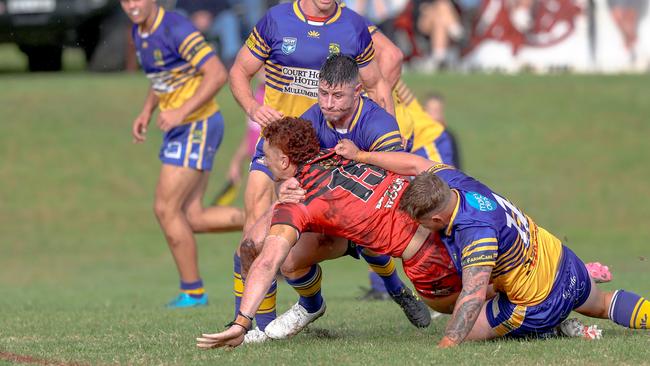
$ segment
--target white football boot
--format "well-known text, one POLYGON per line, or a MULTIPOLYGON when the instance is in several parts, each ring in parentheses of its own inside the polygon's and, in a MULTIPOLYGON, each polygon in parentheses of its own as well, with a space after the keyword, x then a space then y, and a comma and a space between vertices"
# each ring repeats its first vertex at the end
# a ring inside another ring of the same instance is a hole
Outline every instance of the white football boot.
POLYGON ((326 307, 324 300, 321 307, 316 313, 310 313, 302 306, 298 303, 294 304, 291 308, 267 325, 265 329, 266 335, 272 339, 287 339, 299 333, 309 324, 313 322, 324 314, 326 307))
POLYGON ((258 327, 254 327, 256 328, 252 329, 245 334, 243 344, 250 344, 261 343, 272 340, 266 335, 265 331, 260 330, 258 327))

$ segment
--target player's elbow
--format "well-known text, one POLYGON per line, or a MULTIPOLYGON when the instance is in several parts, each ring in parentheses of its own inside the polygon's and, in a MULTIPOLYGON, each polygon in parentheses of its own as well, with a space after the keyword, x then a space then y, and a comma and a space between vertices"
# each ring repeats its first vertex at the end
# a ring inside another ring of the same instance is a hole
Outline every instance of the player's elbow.
POLYGON ((413 159, 411 161, 411 166, 412 174, 410 175, 418 175, 427 170, 436 163, 417 155, 413 155, 413 159))
POLYGON ((397 47, 391 47, 385 51, 386 55, 384 56, 386 59, 386 63, 391 71, 400 70, 404 59, 404 55, 402 51, 397 47))

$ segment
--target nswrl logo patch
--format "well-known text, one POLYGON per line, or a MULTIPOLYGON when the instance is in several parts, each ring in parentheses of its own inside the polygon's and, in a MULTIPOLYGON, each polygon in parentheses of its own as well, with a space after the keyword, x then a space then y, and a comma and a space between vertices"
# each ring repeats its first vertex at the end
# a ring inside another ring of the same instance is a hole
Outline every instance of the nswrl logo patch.
POLYGON ((293 37, 284 37, 283 39, 282 48, 281 48, 283 53, 287 55, 291 54, 292 53, 296 50, 297 44, 297 38, 293 37))

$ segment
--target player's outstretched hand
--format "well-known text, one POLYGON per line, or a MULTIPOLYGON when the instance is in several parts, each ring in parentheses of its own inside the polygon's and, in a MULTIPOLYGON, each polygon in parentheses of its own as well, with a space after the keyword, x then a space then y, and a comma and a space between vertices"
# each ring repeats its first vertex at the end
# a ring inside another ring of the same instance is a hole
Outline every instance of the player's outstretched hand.
POLYGON ((265 127, 271 123, 282 118, 284 116, 280 112, 267 105, 261 105, 257 104, 250 110, 249 117, 250 119, 257 122, 261 127, 265 127))
POLYGON ((234 325, 222 332, 213 334, 202 334, 202 337, 196 338, 197 343, 197 347, 204 349, 227 347, 233 348, 239 346, 243 342, 245 333, 244 328, 238 325, 234 325))
POLYGON ((282 203, 298 203, 302 202, 305 198, 305 191, 300 185, 297 179, 292 177, 281 184, 279 188, 278 201, 282 203))
POLYGON ((157 121, 157 125, 162 131, 167 132, 173 128, 181 125, 186 116, 184 110, 183 112, 180 108, 163 111, 160 111, 158 117, 157 121))
POLYGON ((145 113, 141 113, 134 121, 132 127, 132 135, 134 143, 143 143, 146 139, 147 126, 148 126, 150 119, 150 114, 145 113))
POLYGON ((357 156, 360 150, 358 148, 351 140, 347 139, 341 139, 335 147, 335 152, 339 155, 347 159, 353 160, 357 160, 357 156))

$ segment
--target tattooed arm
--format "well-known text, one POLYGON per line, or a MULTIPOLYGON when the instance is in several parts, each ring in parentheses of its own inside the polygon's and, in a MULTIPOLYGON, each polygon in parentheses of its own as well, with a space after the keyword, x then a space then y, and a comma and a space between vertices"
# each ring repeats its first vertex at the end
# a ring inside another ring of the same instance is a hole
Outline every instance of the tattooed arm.
POLYGON ((463 285, 462 290, 458 298, 451 318, 446 328, 444 336, 437 346, 444 348, 457 345, 463 341, 470 332, 478 317, 484 303, 491 273, 493 266, 473 266, 471 267, 465 267, 462 272, 463 285))

